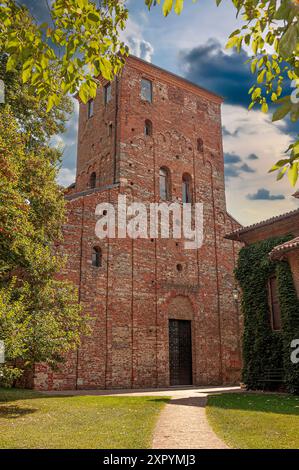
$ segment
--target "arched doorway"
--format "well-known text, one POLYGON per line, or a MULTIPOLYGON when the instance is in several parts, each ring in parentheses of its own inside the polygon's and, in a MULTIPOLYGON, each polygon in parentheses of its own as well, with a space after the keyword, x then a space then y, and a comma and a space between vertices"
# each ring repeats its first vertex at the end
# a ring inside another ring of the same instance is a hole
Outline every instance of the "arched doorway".
POLYGON ((192 329, 193 309, 190 301, 187 297, 181 296, 176 296, 171 302, 169 306, 169 366, 170 386, 187 385, 192 385, 192 329))

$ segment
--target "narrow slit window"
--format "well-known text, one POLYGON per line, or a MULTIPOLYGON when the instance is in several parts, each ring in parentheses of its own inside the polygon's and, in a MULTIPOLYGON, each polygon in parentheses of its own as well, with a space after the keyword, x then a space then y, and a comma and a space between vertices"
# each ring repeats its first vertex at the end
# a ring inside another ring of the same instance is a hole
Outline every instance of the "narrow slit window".
POLYGON ((94 247, 92 251, 92 266, 95 267, 101 267, 102 265, 102 252, 101 248, 98 247, 94 247))
POLYGON ((94 171, 92 174, 91 172, 90 179, 90 188, 93 189, 96 187, 96 174, 94 171))
POLYGON ((145 136, 152 136, 152 122, 149 120, 145 120, 144 128, 144 132, 145 136))
POLYGON ((92 99, 91 98, 88 102, 88 119, 92 117, 94 114, 94 100, 92 99))
POLYGON ((104 97, 105 105, 106 105, 110 102, 112 97, 111 85, 110 83, 108 84, 104 87, 104 97))
POLYGON ((186 173, 186 174, 183 175, 182 180, 182 202, 185 203, 192 203, 192 180, 191 175, 190 175, 186 173))
POLYGON ((159 172, 159 176, 160 194, 160 198, 163 200, 170 200, 170 175, 169 171, 166 167, 162 167, 159 172))
POLYGON ((203 140, 200 138, 198 138, 197 141, 197 151, 201 153, 203 153, 204 147, 203 140))

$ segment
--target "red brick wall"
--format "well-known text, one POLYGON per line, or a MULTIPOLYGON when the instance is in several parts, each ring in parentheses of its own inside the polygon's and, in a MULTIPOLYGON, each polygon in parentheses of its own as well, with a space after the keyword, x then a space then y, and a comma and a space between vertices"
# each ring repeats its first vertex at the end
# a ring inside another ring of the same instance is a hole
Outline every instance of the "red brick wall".
POLYGON ((115 127, 117 127, 117 104, 118 100, 117 93, 117 81, 112 82, 112 98, 106 106, 104 103, 104 88, 99 86, 94 104, 94 113, 92 117, 88 118, 88 104, 80 103, 80 108, 78 138, 78 146, 76 190, 81 191, 89 188, 89 180, 91 173, 96 172, 97 178, 97 187, 113 184, 115 177, 114 161, 115 151, 115 127))
POLYGON ((209 384, 236 383, 240 378, 240 317, 232 293, 235 284, 233 275, 239 244, 223 238, 224 234, 237 228, 237 224, 226 212, 221 128, 220 99, 211 94, 148 64, 132 58, 128 62, 120 79, 117 124, 116 143, 106 136, 105 123, 115 117, 115 81, 111 109, 104 110, 102 91, 98 92, 94 117, 86 121, 86 106, 80 104, 79 149, 76 191, 69 202, 69 219, 65 229, 65 240, 63 248, 69 256, 68 265, 65 273, 78 287, 85 314, 90 316, 91 336, 83 339, 78 354, 71 354, 68 363, 59 374, 50 372, 41 364, 36 371, 35 387, 55 389, 82 388, 119 388, 169 386, 168 318, 192 320, 193 384, 209 384), (116 204, 119 193, 127 195, 128 201, 151 202, 159 201, 159 170, 160 166, 167 166, 171 173, 172 201, 181 201, 182 174, 187 172, 192 176, 194 202, 204 202, 204 244, 199 250, 185 250, 182 240, 121 239, 97 240, 94 232, 96 220, 94 212, 98 203, 108 201, 116 204), (147 77, 153 81, 153 104, 140 100, 140 77, 147 77), (103 253, 103 266, 98 268, 91 267, 92 246, 101 246, 103 253), (88 189, 89 174, 94 168, 97 173, 97 190, 81 195, 77 193, 88 189), (150 119, 153 124, 153 137, 144 137, 144 119, 150 119), (204 142, 204 153, 197 152, 197 140, 200 136, 204 142), (119 185, 105 189, 105 184, 111 185, 115 181, 120 181, 119 185), (182 273, 176 270, 177 263, 183 264, 182 273))

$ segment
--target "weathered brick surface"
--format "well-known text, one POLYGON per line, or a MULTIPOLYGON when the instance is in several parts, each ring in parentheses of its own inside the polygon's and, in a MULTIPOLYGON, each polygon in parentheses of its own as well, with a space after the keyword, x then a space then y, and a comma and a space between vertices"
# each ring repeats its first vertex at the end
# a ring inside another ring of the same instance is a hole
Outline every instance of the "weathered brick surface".
POLYGON ((232 293, 235 284, 233 275, 239 244, 223 238, 224 234, 236 229, 239 225, 226 213, 221 125, 221 99, 168 73, 134 58, 129 58, 121 77, 112 84, 112 101, 104 108, 103 90, 99 90, 96 100, 94 116, 87 121, 87 106, 80 104, 77 178, 75 187, 69 195, 68 209, 69 215, 64 231, 65 239, 62 249, 69 255, 67 269, 63 275, 72 280, 78 288, 85 314, 89 314, 92 335, 83 339, 79 352, 70 354, 67 363, 58 374, 51 372, 43 365, 37 365, 34 386, 40 389, 132 388, 169 386, 168 318, 192 320, 193 384, 225 384, 238 382, 240 373, 240 325, 239 312, 232 293), (95 235, 95 206, 101 202, 117 203, 118 194, 126 195, 128 201, 149 202, 159 201, 159 169, 166 165, 171 173, 172 201, 182 201, 182 174, 188 172, 192 177, 194 202, 204 202, 204 245, 198 250, 184 250, 183 240, 119 239, 98 240, 95 235), (145 102, 140 99, 140 81, 143 76, 153 81, 153 104, 145 102), (91 266, 91 253, 94 246, 102 247, 103 263, 101 269, 91 266), (144 119, 151 119, 153 126, 153 136, 144 136, 144 119), (88 190, 90 173, 97 172, 96 190, 88 190), (204 141, 204 153, 197 150, 197 138, 204 141), (184 267, 181 273, 175 268, 179 262, 184 267), (112 123, 113 127, 108 136, 107 125, 112 123))

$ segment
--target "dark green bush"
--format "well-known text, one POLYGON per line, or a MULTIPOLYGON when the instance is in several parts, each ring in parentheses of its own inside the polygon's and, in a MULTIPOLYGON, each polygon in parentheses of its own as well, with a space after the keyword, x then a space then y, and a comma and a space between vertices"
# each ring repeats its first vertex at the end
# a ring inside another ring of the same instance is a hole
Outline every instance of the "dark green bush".
POLYGON ((292 340, 299 338, 299 301, 294 286, 292 274, 289 266, 287 262, 279 262, 276 269, 278 281, 278 289, 281 312, 282 320, 282 326, 283 358, 286 383, 289 391, 293 393, 299 393, 299 364, 293 364, 290 359, 291 353, 292 352, 291 345, 292 340))

